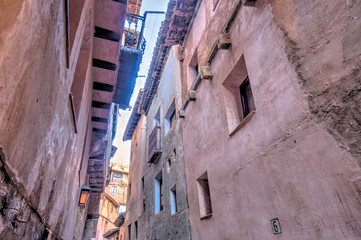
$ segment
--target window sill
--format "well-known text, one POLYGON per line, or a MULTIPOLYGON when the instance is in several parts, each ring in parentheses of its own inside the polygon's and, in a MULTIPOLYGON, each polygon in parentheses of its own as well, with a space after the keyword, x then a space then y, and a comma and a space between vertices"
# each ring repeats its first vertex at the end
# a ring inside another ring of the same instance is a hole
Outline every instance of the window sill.
POLYGON ((209 214, 204 216, 199 219, 201 220, 206 220, 211 218, 212 217, 212 213, 209 214))
POLYGON ((250 121, 256 112, 255 110, 254 110, 250 112, 241 122, 229 135, 230 137, 232 136, 240 129, 250 121))

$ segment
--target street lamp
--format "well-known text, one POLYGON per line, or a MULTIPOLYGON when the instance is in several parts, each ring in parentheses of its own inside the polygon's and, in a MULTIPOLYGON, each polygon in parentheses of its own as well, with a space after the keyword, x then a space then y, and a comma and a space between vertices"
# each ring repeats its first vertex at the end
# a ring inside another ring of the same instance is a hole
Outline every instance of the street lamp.
POLYGON ((81 191, 80 195, 79 204, 80 207, 85 207, 86 202, 88 198, 89 194, 92 189, 83 184, 81 187, 81 191))

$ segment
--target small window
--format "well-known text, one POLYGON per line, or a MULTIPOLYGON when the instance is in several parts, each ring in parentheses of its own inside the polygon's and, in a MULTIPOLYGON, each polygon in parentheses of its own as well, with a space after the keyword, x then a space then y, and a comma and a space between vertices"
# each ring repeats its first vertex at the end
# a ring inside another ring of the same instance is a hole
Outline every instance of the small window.
POLYGON ((187 78, 188 90, 189 88, 195 80, 199 73, 199 67, 198 60, 197 49, 195 49, 193 53, 193 55, 189 63, 187 70, 187 78))
POLYGON ((170 192, 170 196, 171 208, 171 213, 172 215, 176 213, 177 211, 177 198, 176 189, 176 185, 175 185, 171 188, 170 192))
POLYGON ((198 76, 199 72, 199 67, 197 62, 196 65, 194 67, 195 72, 195 76, 198 76))
POLYGON ((157 126, 161 126, 161 125, 160 118, 161 120, 160 115, 161 117, 160 111, 160 107, 159 107, 157 112, 154 118, 154 127, 157 126))
POLYGON ((219 2, 219 0, 212 0, 213 4, 213 12, 215 10, 219 2))
POLYGON ((131 193, 131 183, 129 183, 128 188, 128 201, 130 199, 131 193))
POLYGON ((138 223, 136 220, 134 224, 135 232, 135 239, 138 239, 138 223))
POLYGON ((248 75, 246 78, 240 86, 239 88, 241 100, 243 116, 243 118, 246 118, 249 113, 255 109, 253 97, 251 87, 250 85, 248 75))
POLYGON ((111 193, 116 194, 117 192, 117 186, 111 186, 111 193))
POLYGON ((165 116, 165 133, 166 133, 171 129, 175 122, 176 118, 176 113, 175 100, 174 97, 171 103, 165 116))
POLYGON ((144 181, 144 177, 142 177, 141 182, 141 188, 142 192, 144 192, 144 188, 145 182, 144 181))
POLYGON ((160 171, 160 172, 155 178, 155 214, 156 214, 163 210, 163 192, 162 188, 163 183, 162 176, 162 171, 160 171))
POLYGON ((122 178, 122 174, 116 173, 114 173, 113 176, 115 178, 122 178))
POLYGON ((242 56, 235 65, 233 69, 227 77, 222 84, 224 88, 223 91, 224 97, 225 111, 226 109, 228 127, 230 137, 234 134, 248 122, 252 117, 255 113, 255 104, 251 87, 251 80, 249 77, 244 57, 242 56))
POLYGON ((167 173, 170 173, 171 169, 171 159, 168 159, 166 165, 167 173))
POLYGON ((128 227, 128 240, 131 240, 131 224, 129 224, 128 227))
POLYGON ((212 216, 212 212, 211 199, 209 185, 207 172, 206 172, 200 176, 197 180, 198 194, 199 202, 200 216, 201 220, 210 218, 212 216))

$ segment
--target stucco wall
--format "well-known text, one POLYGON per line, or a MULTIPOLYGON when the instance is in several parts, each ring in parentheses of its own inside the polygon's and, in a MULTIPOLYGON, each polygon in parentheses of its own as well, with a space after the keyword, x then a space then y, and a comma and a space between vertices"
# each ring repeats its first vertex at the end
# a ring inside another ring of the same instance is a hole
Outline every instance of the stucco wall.
MULTIPOLYGON (((361 173, 356 159, 358 148, 353 146, 359 126, 349 129, 347 119, 358 119, 357 110, 358 99, 357 80, 359 55, 349 49, 348 45, 337 40, 353 39, 360 30, 350 30, 350 38, 346 37, 344 21, 349 22, 345 16, 352 15, 357 23, 360 12, 355 12, 356 1, 348 4, 343 1, 330 2, 324 1, 295 3, 291 1, 258 1, 255 7, 241 7, 229 31, 232 42, 230 50, 219 50, 211 63, 213 75, 211 82, 203 80, 197 90, 197 100, 187 105, 183 128, 184 153, 191 232, 193 239, 250 239, 357 239, 361 236, 360 220, 361 215, 358 183, 361 173), (256 113, 249 122, 230 137, 227 120, 223 82, 242 55, 244 56, 256 106, 256 113), (196 180, 207 170, 212 202, 213 214, 210 219, 200 220, 197 186, 196 180), (337 116, 339 128, 335 129, 342 137, 331 134, 336 115, 328 114, 331 93, 339 92, 334 101, 345 107, 345 117, 337 116), (283 235, 273 235, 270 220, 277 217, 280 221, 283 235), (351 64, 347 64, 345 52, 353 53, 351 64), (326 67, 332 83, 320 71, 326 67), (339 86, 342 81, 345 88, 329 88, 339 86), (328 47, 328 41, 338 47, 328 47), (351 99, 342 99, 355 93, 351 99), (323 113, 314 110, 322 107, 323 113), (339 129, 348 129, 344 134, 339 129), (292 38, 300 42, 289 42, 292 38), (281 30, 281 23, 287 26, 281 30), (317 49, 313 43, 320 44, 317 49), (293 57, 302 53, 300 58, 293 57)), ((196 48, 200 65, 204 62, 231 11, 235 5, 235 1, 220 1, 214 12, 212 1, 203 0, 194 24, 184 45, 183 86, 189 89, 192 79, 187 79, 187 69, 196 48), (208 26, 203 33, 198 26, 208 26)))
MULTIPOLYGON (((11 181, 1 181, 1 194, 2 203, 1 208, 5 211, 0 220, 0 238, 8 236, 2 234, 7 231, 14 231, 17 236, 13 235, 10 239, 38 239, 42 237, 41 230, 46 226, 57 236, 66 239, 73 239, 73 232, 77 233, 75 239, 81 238, 84 221, 85 211, 78 208, 79 188, 80 184, 85 182, 87 163, 81 164, 84 149, 89 149, 90 140, 85 141, 91 100, 92 81, 90 72, 91 66, 91 58, 85 63, 88 69, 86 78, 77 135, 75 131, 69 99, 69 94, 81 44, 86 26, 92 25, 93 11, 93 1, 86 1, 83 9, 70 58, 70 67, 66 69, 65 21, 64 4, 60 1, 8 1, 0 6, 0 17, 0 40, 0 147, 3 152, 4 168, 2 173, 10 177, 11 181), (19 222, 15 225, 11 225, 15 213, 18 217, 19 222), (13 191, 12 197, 8 194, 13 191)), ((89 30, 88 42, 92 39, 89 30)))

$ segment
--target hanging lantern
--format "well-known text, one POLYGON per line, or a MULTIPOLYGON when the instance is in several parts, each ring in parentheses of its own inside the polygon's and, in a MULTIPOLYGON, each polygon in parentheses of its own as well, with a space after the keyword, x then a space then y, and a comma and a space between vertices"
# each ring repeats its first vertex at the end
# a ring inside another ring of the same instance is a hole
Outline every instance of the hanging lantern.
POLYGON ((81 191, 80 195, 79 204, 80 207, 85 207, 86 202, 88 198, 89 194, 92 189, 83 184, 81 187, 81 191))

